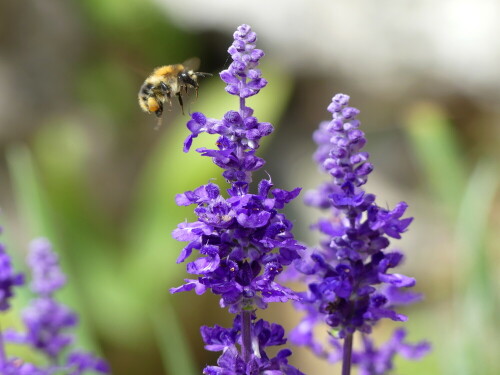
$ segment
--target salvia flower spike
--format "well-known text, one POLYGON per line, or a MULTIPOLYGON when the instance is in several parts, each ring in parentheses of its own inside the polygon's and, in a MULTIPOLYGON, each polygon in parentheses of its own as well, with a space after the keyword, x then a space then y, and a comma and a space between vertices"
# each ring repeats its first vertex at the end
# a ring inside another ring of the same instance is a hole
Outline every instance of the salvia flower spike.
MULTIPOLYGON (((56 300, 54 294, 66 284, 66 278, 59 265, 58 257, 48 240, 41 238, 34 240, 31 244, 27 262, 32 271, 31 289, 37 296, 22 313, 22 318, 25 328, 24 332, 18 332, 11 329, 0 332, 0 375, 51 375, 62 374, 67 375, 100 374, 110 374, 109 365, 103 360, 91 354, 71 349, 73 345, 73 335, 71 331, 78 323, 77 315, 69 308, 56 300), (4 341, 23 345, 43 355, 46 359, 47 365, 37 365, 26 362, 19 358, 7 357, 3 345, 4 341), (69 354, 65 354, 69 349, 69 354)), ((0 302, 1 310, 7 310, 9 306, 9 299, 13 296, 12 287, 22 285, 24 278, 22 274, 15 273, 12 268, 9 255, 5 251, 4 247, 0 243, 0 302)))
POLYGON ((375 195, 367 193, 362 189, 373 169, 368 153, 362 150, 366 142, 365 134, 359 129, 358 110, 349 106, 349 95, 336 94, 327 109, 332 115, 332 120, 321 123, 313 138, 318 146, 314 158, 321 170, 330 176, 330 180, 304 196, 306 204, 329 211, 330 217, 318 221, 313 227, 325 235, 320 248, 307 250, 307 255, 295 262, 297 270, 304 274, 308 285, 308 291, 302 294, 302 300, 295 305, 306 313, 302 321, 290 334, 291 341, 296 344, 308 346, 317 354, 332 361, 343 360, 343 375, 349 374, 351 363, 358 364, 363 374, 384 374, 385 372, 373 369, 392 369, 392 359, 396 353, 406 353, 409 358, 419 358, 430 349, 426 342, 412 346, 403 342, 405 331, 401 328, 390 342, 377 351, 368 336, 375 324, 382 319, 404 322, 408 317, 396 311, 395 305, 416 302, 420 296, 408 290, 415 285, 415 279, 392 271, 404 260, 401 251, 388 250, 391 239, 399 239, 411 223, 413 218, 404 217, 408 205, 402 201, 391 210, 380 207, 375 202, 375 195), (330 348, 326 347, 313 336, 314 325, 324 321, 330 328, 330 348), (363 337, 364 349, 353 350, 352 345, 354 332, 359 332, 363 337))
POLYGON ((200 148, 196 151, 209 158, 224 171, 222 175, 230 185, 226 196, 215 183, 211 182, 196 189, 178 195, 175 200, 179 206, 195 205, 196 222, 181 223, 173 233, 175 239, 189 242, 181 252, 177 262, 183 262, 195 251, 199 256, 187 264, 187 271, 198 278, 186 279, 184 285, 170 289, 172 293, 191 290, 201 294, 208 290, 220 297, 220 305, 236 315, 233 327, 228 329, 217 326, 210 328, 202 326, 202 334, 207 350, 222 351, 217 366, 209 366, 204 369, 204 374, 301 374, 297 369, 288 364, 289 350, 281 350, 274 358, 269 358, 264 349, 269 346, 281 345, 285 342, 283 327, 256 319, 256 309, 265 309, 269 302, 284 302, 299 298, 293 291, 277 282, 276 278, 293 260, 298 259, 299 253, 303 248, 295 239, 292 233, 292 224, 280 211, 285 205, 298 196, 300 189, 289 191, 275 188, 270 179, 263 179, 258 184, 256 193, 250 193, 252 174, 264 165, 264 160, 255 155, 262 138, 272 133, 274 127, 269 123, 259 121, 253 114, 253 109, 246 105, 246 99, 258 93, 267 83, 257 66, 264 53, 256 47, 257 36, 248 25, 240 25, 234 34, 234 40, 228 51, 232 60, 228 69, 221 72, 220 77, 226 84, 226 92, 239 98, 239 109, 226 112, 222 119, 212 119, 199 112, 192 114, 187 126, 191 133, 184 143, 184 151, 189 151, 195 138, 201 133, 216 134, 218 138, 214 149, 200 148))

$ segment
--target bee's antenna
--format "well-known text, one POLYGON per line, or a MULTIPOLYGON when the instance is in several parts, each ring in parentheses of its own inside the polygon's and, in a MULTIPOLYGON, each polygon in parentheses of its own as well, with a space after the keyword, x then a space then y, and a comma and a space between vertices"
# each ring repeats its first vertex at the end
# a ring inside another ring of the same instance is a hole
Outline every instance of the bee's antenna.
POLYGON ((229 60, 229 56, 228 55, 224 63, 224 66, 225 68, 229 60))

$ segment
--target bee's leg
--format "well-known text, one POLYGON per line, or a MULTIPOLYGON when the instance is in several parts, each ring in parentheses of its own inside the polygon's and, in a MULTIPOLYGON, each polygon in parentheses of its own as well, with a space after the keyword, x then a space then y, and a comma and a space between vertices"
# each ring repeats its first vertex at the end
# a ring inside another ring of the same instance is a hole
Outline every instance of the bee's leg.
POLYGON ((187 89, 187 85, 190 85, 196 88, 198 85, 196 81, 190 77, 187 73, 183 72, 181 73, 180 73, 178 77, 180 81, 186 85, 186 89, 187 89))
POLYGON ((179 92, 178 94, 176 94, 178 98, 179 103, 181 107, 182 112, 183 116, 185 114, 184 112, 183 105, 183 101, 181 96, 179 92))
POLYGON ((166 101, 168 102, 170 107, 172 106, 171 97, 171 92, 172 94, 171 87, 166 84, 163 82, 161 82, 159 86, 160 86, 161 91, 164 96, 160 98, 161 102, 165 102, 166 101), (166 96, 166 100, 165 98, 166 96))
POLYGON ((154 130, 156 130, 160 129, 162 122, 162 117, 158 117, 156 126, 155 126, 154 130))
POLYGON ((159 103, 158 101, 159 107, 155 112, 155 115, 159 118, 160 118, 163 112, 163 105, 160 101, 159 103))
MULTIPOLYGON (((211 73, 197 72, 194 73, 194 74, 196 78, 202 78, 211 77, 212 75, 211 73)), ((197 99, 198 97, 198 83, 194 80, 195 81, 195 85, 193 85, 195 89, 196 97, 197 99)))

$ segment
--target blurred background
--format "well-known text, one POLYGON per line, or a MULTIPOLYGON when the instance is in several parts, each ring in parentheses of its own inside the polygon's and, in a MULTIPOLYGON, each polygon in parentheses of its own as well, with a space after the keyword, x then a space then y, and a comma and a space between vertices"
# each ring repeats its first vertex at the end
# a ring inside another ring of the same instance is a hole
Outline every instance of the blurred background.
MULTIPOLYGON (((192 208, 174 206, 174 195, 214 180, 223 183, 219 170, 194 152, 183 154, 181 145, 188 132, 178 105, 165 114, 162 129, 154 130, 157 119, 142 112, 137 103, 138 88, 154 67, 181 62, 193 56, 201 57, 201 70, 215 75, 200 82, 199 99, 187 99, 186 112, 201 111, 215 119, 238 105, 236 98, 226 94, 217 73, 228 66, 227 50, 237 25, 248 22, 259 35, 258 46, 266 52, 261 68, 269 84, 259 95, 248 100, 259 120, 272 122, 277 129, 259 151, 268 163, 255 180, 271 175, 277 188, 313 188, 323 179, 310 158, 315 148, 310 136, 320 122, 331 115, 325 110, 335 92, 350 94, 352 105, 362 110, 360 117, 375 168, 366 189, 377 194, 379 205, 392 207, 402 199, 409 203, 414 222, 403 240, 392 245, 405 251, 407 256, 402 272, 417 278, 417 290, 425 294, 425 301, 405 309, 411 341, 426 339, 432 342, 434 352, 418 363, 397 360, 398 374, 499 374, 500 366, 496 356, 500 349, 500 235, 499 157, 500 153, 500 4, 493 0, 349 1, 289 1, 113 0, 101 1, 28 0, 0 2, 0 197, 2 238, 22 271, 29 240, 40 235, 50 238, 61 257, 70 282, 60 297, 80 312, 82 324, 78 333, 78 343, 107 357, 116 374, 199 374, 205 365, 216 363, 217 353, 204 352, 199 325, 230 325, 231 315, 219 308, 217 298, 189 293, 171 296, 167 289, 182 284, 186 266, 174 263, 183 245, 169 236, 179 222, 193 219, 192 208)), ((318 239, 307 230, 319 213, 302 205, 300 198, 289 207, 287 214, 295 223, 296 237, 312 246, 318 239)), ((338 372, 298 347, 291 361, 309 375, 338 372)), ((291 328, 301 317, 290 307, 274 305, 260 315, 291 328)), ((378 342, 395 326, 388 321, 374 332, 378 342)), ((19 324, 14 313, 2 318, 2 326, 19 324)), ((215 140, 201 137, 194 142, 197 148, 215 140)), ((21 293, 15 308, 20 310, 28 297, 21 293)))

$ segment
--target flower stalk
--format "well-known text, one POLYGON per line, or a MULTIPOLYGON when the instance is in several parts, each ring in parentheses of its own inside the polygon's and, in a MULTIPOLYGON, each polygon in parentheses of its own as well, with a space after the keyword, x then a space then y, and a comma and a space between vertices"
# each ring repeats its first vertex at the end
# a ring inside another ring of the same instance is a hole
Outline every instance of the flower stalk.
POLYGON ((223 352, 218 361, 218 366, 207 366, 203 373, 231 375, 267 373, 302 374, 287 362, 290 351, 282 350, 273 358, 269 358, 264 350, 268 346, 281 345, 285 343, 283 327, 257 319, 256 310, 267 308, 268 302, 284 302, 298 298, 294 292, 274 280, 295 259, 299 259, 299 252, 304 248, 292 237, 292 224, 279 210, 299 195, 300 189, 289 191, 274 188, 271 179, 258 182, 256 194, 250 191, 253 173, 262 167, 265 161, 256 155, 261 139, 272 133, 273 127, 270 123, 257 121, 252 108, 247 106, 246 99, 258 93, 268 84, 257 67, 264 53, 256 47, 257 36, 247 24, 237 27, 232 45, 228 48, 232 61, 228 69, 221 72, 220 77, 226 84, 225 90, 230 94, 238 97, 239 107, 237 111, 228 111, 221 120, 208 118, 203 113, 193 113, 187 126, 191 133, 184 143, 184 152, 189 151, 195 138, 201 133, 216 134, 218 138, 214 149, 200 148, 196 150, 203 156, 210 157, 215 164, 224 170, 222 175, 230 186, 225 195, 214 182, 176 196, 177 205, 196 205, 197 220, 192 223, 181 223, 173 233, 175 239, 189 242, 178 257, 178 263, 183 262, 196 250, 200 257, 187 264, 187 272, 197 275, 197 279, 186 279, 184 285, 170 289, 172 293, 194 290, 200 295, 208 290, 221 297, 220 305, 236 315, 232 329, 202 327, 201 331, 207 350, 223 352))
POLYGON ((246 363, 249 363, 253 352, 252 347, 252 341, 251 322, 252 312, 243 310, 241 313, 242 327, 241 333, 242 335, 242 342, 241 349, 243 361, 246 363))
POLYGON ((403 255, 400 251, 388 250, 391 239, 399 239, 409 226, 413 219, 403 217, 408 205, 404 202, 399 202, 392 211, 378 206, 375 195, 367 193, 363 188, 374 166, 369 162, 369 154, 362 150, 366 143, 366 136, 360 129, 359 110, 349 106, 349 95, 338 94, 333 97, 328 109, 333 119, 321 123, 319 128, 314 134, 314 140, 319 145, 314 157, 321 170, 329 175, 331 179, 305 195, 306 204, 329 212, 330 216, 319 220, 313 227, 321 232, 324 237, 319 247, 307 249, 307 254, 295 263, 297 269, 307 283, 309 290, 301 294, 302 300, 296 305, 307 313, 299 326, 291 332, 291 339, 295 344, 308 346, 318 355, 331 361, 342 361, 342 375, 350 374, 351 364, 359 366, 362 375, 382 375, 391 370, 393 358, 398 352, 412 359, 418 359, 429 351, 429 345, 424 342, 414 345, 404 343, 399 330, 388 345, 376 350, 368 336, 379 321, 385 319, 402 322, 407 320, 406 316, 395 311, 397 305, 412 303, 420 299, 420 295, 408 290, 417 283, 414 278, 389 271, 403 262, 403 255), (328 348, 313 336, 314 325, 325 322, 332 332, 328 348), (361 335, 364 347, 359 350, 353 350, 353 334, 361 335))
POLYGON ((351 371, 351 358, 352 354, 353 338, 353 334, 349 333, 344 340, 343 349, 342 371, 342 375, 350 375, 351 371))

